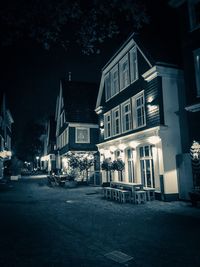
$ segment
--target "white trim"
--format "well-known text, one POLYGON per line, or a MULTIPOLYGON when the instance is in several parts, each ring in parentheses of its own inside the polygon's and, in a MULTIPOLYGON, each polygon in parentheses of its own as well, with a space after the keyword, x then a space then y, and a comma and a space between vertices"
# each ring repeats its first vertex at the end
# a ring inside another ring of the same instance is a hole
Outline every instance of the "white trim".
POLYGON ((125 54, 123 58, 119 61, 119 70, 120 86, 120 91, 124 90, 126 88, 130 85, 130 77, 129 58, 128 54, 129 53, 125 54), (127 63, 127 70, 126 68, 124 72, 122 68, 125 63, 127 63), (127 74, 127 83, 124 82, 126 81, 125 77, 127 74))
POLYGON ((112 116, 111 111, 109 111, 105 113, 104 116, 104 139, 107 139, 112 137, 112 116), (108 128, 107 117, 110 116, 110 135, 109 137, 107 133, 109 132, 108 131, 108 128))
POLYGON ((122 129, 121 125, 122 127, 121 122, 121 118, 120 105, 116 106, 116 107, 112 109, 112 130, 113 136, 117 136, 117 135, 121 134, 121 127, 122 129), (116 122, 115 118, 116 118, 114 115, 115 111, 118 111, 119 113, 119 118, 118 116, 119 122, 119 133, 116 134, 115 131, 116 131, 115 126, 115 122, 116 122))
POLYGON ((146 129, 136 133, 132 133, 124 136, 121 136, 111 140, 97 144, 98 149, 108 145, 110 146, 113 145, 117 142, 120 144, 122 142, 127 142, 131 140, 139 140, 144 141, 142 140, 149 138, 147 137, 155 136, 159 136, 159 134, 160 130, 164 130, 165 128, 158 126, 148 129, 146 129))
POLYGON ((155 65, 141 76, 148 82, 154 79, 155 77, 160 76, 165 77, 178 78, 178 77, 182 78, 183 76, 183 71, 177 68, 174 68, 159 66, 155 65))
POLYGON ((132 112, 133 116, 132 114, 133 125, 133 129, 138 129, 146 126, 146 116, 145 105, 145 101, 144 90, 141 91, 132 97, 132 112), (143 124, 139 126, 138 125, 137 118, 138 120, 137 113, 137 105, 136 100, 141 97, 143 97, 143 106, 142 104, 144 111, 143 109, 144 113, 144 124, 143 124))
POLYGON ((96 108, 95 111, 98 115, 102 113, 103 111, 103 106, 100 106, 96 108))
POLYGON ((111 58, 109 62, 110 63, 106 63, 109 65, 105 65, 105 68, 103 68, 103 73, 106 73, 110 71, 114 65, 116 65, 124 56, 135 44, 135 42, 133 38, 132 38, 121 51, 117 50, 119 51, 112 57, 111 58))
POLYGON ((196 112, 200 111, 200 103, 192 105, 184 108, 187 109, 185 110, 192 112, 196 112))
POLYGON ((94 128, 98 129, 100 127, 96 124, 91 124, 93 123, 89 124, 91 123, 77 123, 69 122, 68 125, 68 127, 83 127, 94 128))
POLYGON ((82 127, 76 127, 75 130, 75 143, 83 144, 87 143, 88 145, 90 142, 90 128, 82 127), (76 138, 78 137, 77 134, 78 130, 87 130, 87 140, 85 141, 80 141, 76 138))
POLYGON ((128 99, 122 103, 121 104, 121 121, 122 129, 122 133, 125 133, 131 131, 133 129, 132 120, 132 113, 131 104, 131 100, 130 98, 128 99), (124 128, 124 121, 125 123, 124 117, 125 113, 124 110, 124 106, 128 105, 129 103, 130 108, 130 112, 127 113, 130 114, 130 129, 126 130, 124 128))

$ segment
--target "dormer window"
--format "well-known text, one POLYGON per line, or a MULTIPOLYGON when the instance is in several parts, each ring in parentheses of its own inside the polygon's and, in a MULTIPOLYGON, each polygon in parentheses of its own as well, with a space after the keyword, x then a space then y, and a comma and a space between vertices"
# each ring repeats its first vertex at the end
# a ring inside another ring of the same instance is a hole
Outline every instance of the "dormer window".
POLYGON ((120 62, 120 89, 122 90, 126 88, 129 84, 129 70, 128 57, 128 53, 120 62))
POLYGON ((119 76, 118 69, 118 65, 116 65, 111 71, 111 94, 112 96, 116 95, 119 91, 119 76))
POLYGON ((190 26, 191 30, 195 30, 196 28, 200 27, 200 0, 190 0, 189 3, 189 10, 190 26))
POLYGON ((110 74, 108 73, 105 78, 105 88, 106 100, 109 100, 111 97, 111 85, 110 78, 110 74))

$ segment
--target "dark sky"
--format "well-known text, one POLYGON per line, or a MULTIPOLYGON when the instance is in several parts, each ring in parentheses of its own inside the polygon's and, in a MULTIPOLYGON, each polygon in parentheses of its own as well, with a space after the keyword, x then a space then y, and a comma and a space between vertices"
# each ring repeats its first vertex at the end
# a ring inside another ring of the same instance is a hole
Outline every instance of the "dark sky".
MULTIPOLYGON (((120 46, 123 39, 119 37, 118 39, 112 40, 105 45, 100 55, 84 56, 76 49, 65 52, 59 48, 46 51, 38 45, 27 42, 18 43, 17 45, 5 48, 0 51, 1 59, 1 70, 0 75, 1 85, 1 90, 6 92, 10 109, 15 122, 14 129, 14 136, 20 138, 20 134, 27 121, 31 119, 41 120, 51 114, 55 114, 55 108, 56 96, 59 90, 59 82, 62 77, 67 76, 70 70, 72 73, 72 80, 80 81, 97 82, 99 85, 101 74, 101 69, 114 52, 120 46)), ((150 24, 144 28, 141 32, 147 36, 159 32, 170 38, 174 38, 175 29, 173 21, 174 10, 168 7, 165 1, 147 1, 147 11, 150 17, 150 24)))

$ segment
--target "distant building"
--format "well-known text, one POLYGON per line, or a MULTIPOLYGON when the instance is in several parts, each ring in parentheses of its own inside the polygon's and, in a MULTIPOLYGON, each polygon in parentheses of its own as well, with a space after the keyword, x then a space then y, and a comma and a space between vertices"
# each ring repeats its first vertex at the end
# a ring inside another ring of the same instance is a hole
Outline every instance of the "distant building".
POLYGON ((66 154, 70 152, 92 156, 96 157, 97 149, 96 144, 98 140, 98 133, 99 129, 98 125, 97 116, 94 110, 98 91, 98 88, 96 84, 84 82, 67 81, 63 79, 60 83, 60 91, 57 99, 56 112, 56 139, 57 157, 56 168, 62 171, 67 168, 67 161, 66 154))
POLYGON ((41 168, 47 172, 49 173, 51 172, 55 172, 56 168, 56 162, 55 158, 56 148, 56 123, 55 118, 54 116, 50 116, 49 119, 46 124, 45 128, 45 132, 43 142, 43 155, 41 158, 41 168))
POLYGON ((0 95, 0 179, 2 179, 4 174, 4 167, 5 161, 10 160, 11 158, 12 153, 11 150, 11 126, 13 122, 14 122, 11 114, 6 105, 6 101, 5 94, 1 94, 3 95, 0 95))
POLYGON ((192 163, 192 167, 194 183, 194 186, 200 186, 200 129, 199 125, 200 121, 200 0, 172 0, 168 2, 170 6, 177 9, 177 13, 179 18, 180 31, 181 31, 182 56, 184 67, 185 91, 185 110, 187 110, 188 122, 189 138, 189 142, 186 142, 188 153, 191 149, 192 163), (193 157, 195 154, 195 158, 193 157))
MULTIPOLYGON (((184 88, 183 71, 169 63, 174 61, 172 51, 162 50, 165 47, 155 43, 149 50, 145 49, 140 37, 136 34, 132 34, 128 40, 123 44, 102 70, 102 74, 96 106, 96 112, 99 118, 100 134, 99 144, 97 144, 100 154, 101 162, 106 159, 113 161, 119 158, 125 162, 125 169, 122 176, 115 171, 112 176, 113 181, 122 181, 126 183, 136 182, 141 183, 146 187, 155 188, 156 198, 164 200, 177 200, 180 194, 179 181, 179 167, 176 160, 183 155, 182 133, 186 132, 185 124, 181 122, 185 115, 182 103, 181 95, 184 88), (180 121, 180 113, 182 117, 180 121)), ((187 170, 180 179, 184 180, 189 177, 187 170)), ((106 174, 102 170, 102 180, 106 183, 106 174)), ((150 40, 147 40, 146 45, 151 45, 150 40)))

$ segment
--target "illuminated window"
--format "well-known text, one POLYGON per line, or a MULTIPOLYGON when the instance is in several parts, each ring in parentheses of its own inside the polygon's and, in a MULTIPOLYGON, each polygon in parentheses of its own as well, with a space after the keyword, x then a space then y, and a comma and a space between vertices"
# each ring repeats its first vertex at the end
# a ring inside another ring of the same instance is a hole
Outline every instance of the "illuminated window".
POLYGON ((137 58, 137 52, 136 47, 133 47, 130 51, 130 71, 131 83, 132 83, 136 80, 138 79, 138 73, 137 58))
POLYGON ((105 77, 105 87, 106 101, 110 99, 111 97, 111 87, 110 74, 108 73, 105 77))
POLYGON ((129 67, 128 54, 126 54, 120 62, 119 65, 120 63, 120 89, 122 90, 128 86, 130 82, 129 81, 129 67))
POLYGON ((84 128, 82 127, 78 128, 77 126, 76 131, 75 137, 76 143, 90 143, 90 129, 88 128, 84 128))
POLYGON ((194 51, 194 58, 195 70, 196 84, 197 92, 197 96, 200 97, 200 48, 194 51))
POLYGON ((130 100, 127 101, 122 104, 122 112, 123 132, 125 132, 131 130, 131 125, 132 127, 131 120, 131 109, 130 100))
POLYGON ((191 30, 193 30, 199 27, 200 27, 200 0, 189 0, 189 10, 190 24, 191 30))
POLYGON ((133 150, 131 149, 127 149, 127 161, 128 165, 127 163, 128 169, 128 178, 129 182, 134 182, 134 167, 133 154, 133 150))
POLYGON ((120 124, 120 111, 119 107, 115 107, 117 108, 113 109, 112 113, 113 115, 113 135, 116 135, 120 133, 120 127, 121 129, 120 124))
POLYGON ((144 146, 139 148, 140 161, 141 175, 141 179, 144 186, 147 187, 155 188, 154 170, 153 160, 152 151, 152 146, 148 145, 144 146))
POLYGON ((105 129, 105 138, 109 138, 111 135, 111 112, 109 112, 105 114, 104 117, 104 124, 105 126, 104 125, 105 129))

